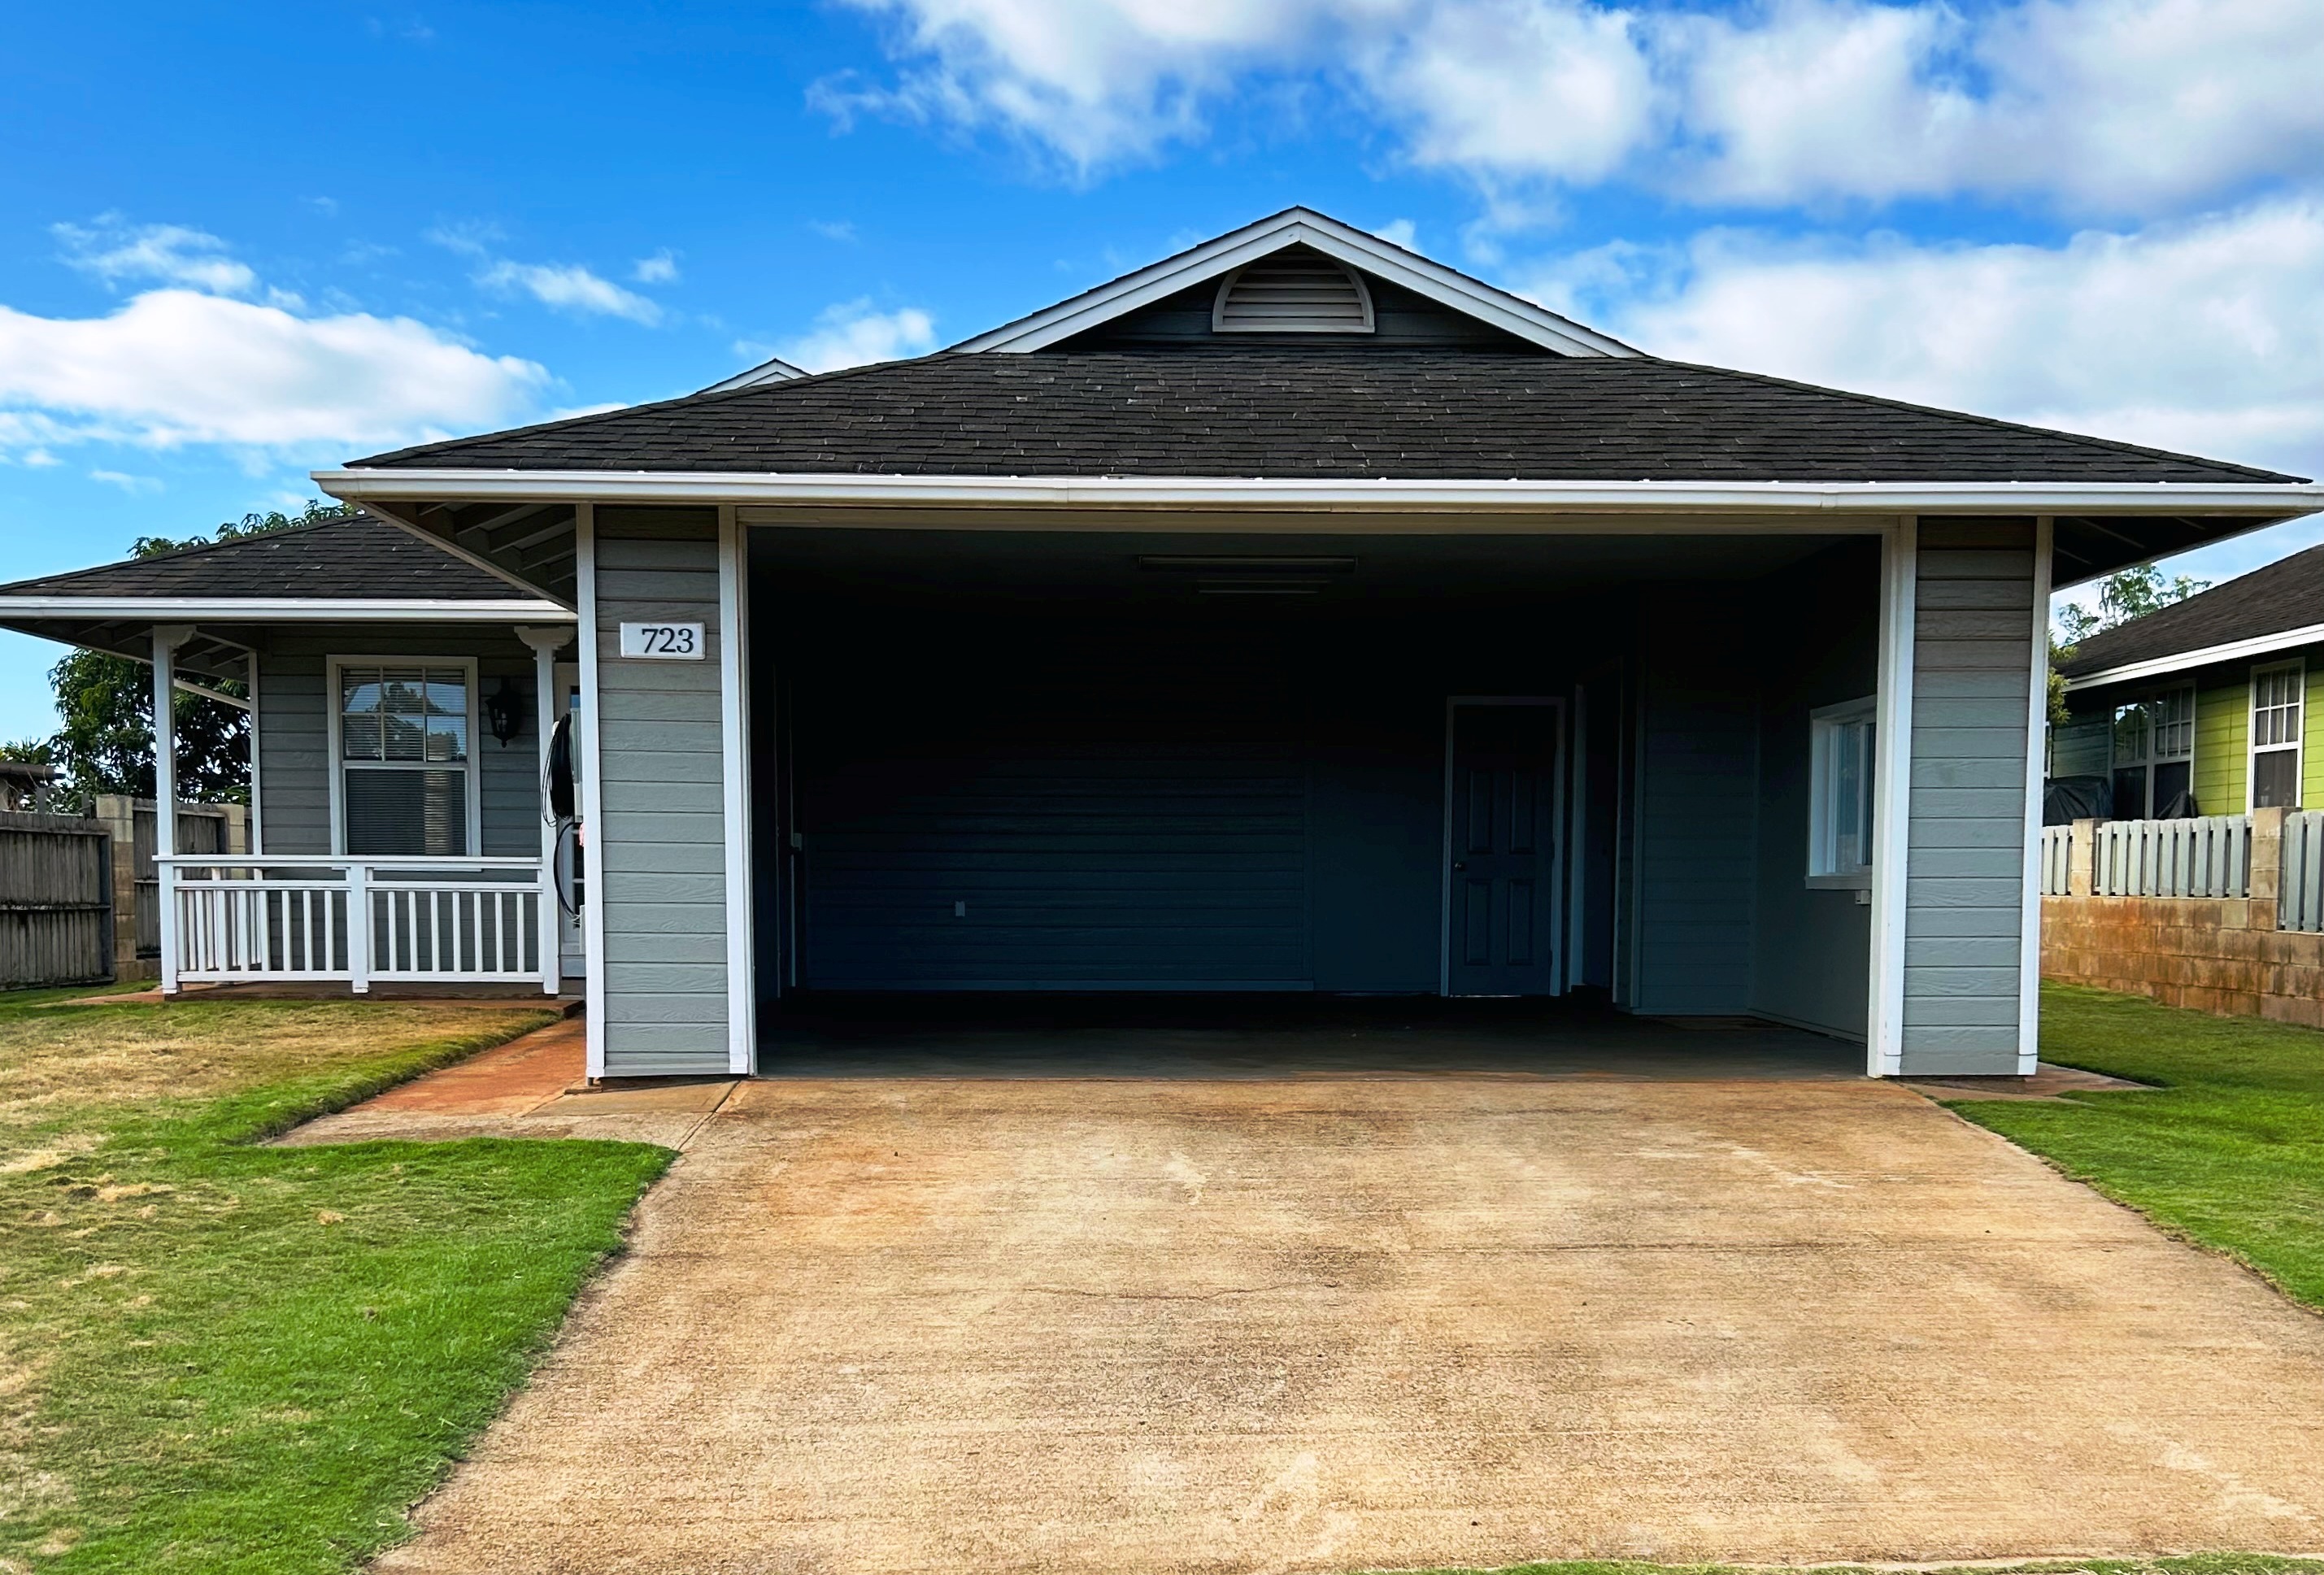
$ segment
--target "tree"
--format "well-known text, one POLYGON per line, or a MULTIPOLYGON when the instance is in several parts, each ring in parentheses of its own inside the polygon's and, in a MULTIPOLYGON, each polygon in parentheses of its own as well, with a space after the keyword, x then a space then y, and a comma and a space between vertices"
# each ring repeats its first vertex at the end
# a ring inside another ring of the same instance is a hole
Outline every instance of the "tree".
POLYGON ((2048 675, 2048 718, 2053 726, 2069 721, 2063 678, 2057 670, 2058 664, 2071 658, 2080 640, 2119 626, 2209 589, 2210 582, 2181 575, 2166 581, 2159 570, 2149 565, 2121 570, 2101 581, 2097 612, 2070 603, 2061 611, 2049 638, 2051 661, 2048 675))
POLYGON ((2210 582, 2181 575, 2166 581, 2160 571, 2150 565, 2122 570, 2101 581, 2097 612, 2070 603, 2061 612, 2058 621, 2063 638, 2061 649, 2068 649, 2088 637, 2122 625, 2209 589, 2210 582))
MULTIPOLYGON (((98 793, 152 797, 155 779, 151 668, 126 658, 83 649, 65 657, 49 674, 63 727, 44 746, 53 762, 65 769, 67 801, 85 808, 98 793)), ((178 736, 177 760, 180 797, 199 802, 246 802, 249 789, 249 724, 240 709, 181 691, 173 697, 172 715, 178 736)), ((296 515, 274 510, 222 523, 212 536, 138 538, 131 550, 139 558, 344 518, 354 511, 336 502, 313 499, 296 515)), ((219 685, 223 693, 241 695, 242 684, 219 685)))

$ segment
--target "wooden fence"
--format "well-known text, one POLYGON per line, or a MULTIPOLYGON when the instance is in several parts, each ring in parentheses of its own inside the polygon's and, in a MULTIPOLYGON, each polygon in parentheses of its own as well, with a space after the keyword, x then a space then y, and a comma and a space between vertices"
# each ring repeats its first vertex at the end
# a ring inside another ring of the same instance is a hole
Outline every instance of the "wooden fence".
POLYGON ((2242 898, 2248 894, 2250 820, 2243 815, 2178 819, 2095 823, 2091 877, 2091 893, 2106 897, 2242 898))
MULTIPOLYGON (((101 794, 95 800, 95 816, 113 837, 112 898, 116 914, 126 916, 115 927, 114 964, 116 978, 158 978, 160 952, 160 895, 155 862, 157 815, 155 801, 101 794)), ((177 852, 189 853, 247 852, 247 807, 240 805, 208 805, 180 802, 177 810, 177 852)))
POLYGON ((112 839, 104 824, 89 818, 32 813, 0 813, 0 989, 102 982, 114 978, 115 941, 112 839))

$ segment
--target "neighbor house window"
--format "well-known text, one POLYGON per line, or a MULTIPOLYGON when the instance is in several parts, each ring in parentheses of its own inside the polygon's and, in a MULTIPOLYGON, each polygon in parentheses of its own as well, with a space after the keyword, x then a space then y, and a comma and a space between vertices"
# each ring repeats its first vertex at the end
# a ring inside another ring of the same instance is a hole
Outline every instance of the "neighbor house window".
POLYGON ((2112 814, 2117 819, 2176 818, 2197 813, 2191 796, 2191 769, 2194 737, 2195 692, 2190 686, 2116 708, 2113 720, 2111 759, 2113 788, 2112 814))
POLYGON ((349 854, 456 856, 470 852, 475 799, 471 751, 475 671, 472 664, 455 662, 394 663, 345 660, 332 665, 337 699, 336 735, 341 851, 349 854))
POLYGON ((2254 669, 2251 686, 2250 762, 2250 807, 2298 807, 2301 798, 2304 663, 2299 661, 2254 669))
POLYGON ((1812 773, 1809 879, 1812 884, 1868 887, 1873 853, 1875 771, 1875 700, 1868 698, 1812 712, 1811 765, 1812 773))

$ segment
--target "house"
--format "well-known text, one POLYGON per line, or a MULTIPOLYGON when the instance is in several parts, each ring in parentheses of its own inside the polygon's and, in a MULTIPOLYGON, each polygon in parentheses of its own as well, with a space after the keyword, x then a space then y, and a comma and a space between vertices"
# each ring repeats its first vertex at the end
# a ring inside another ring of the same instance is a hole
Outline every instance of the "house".
POLYGON ((1871 1073, 2023 1073, 2034 1065, 2045 606, 2052 587, 2324 507, 2324 490, 2267 472, 1660 358, 1311 210, 1290 209, 927 356, 811 377, 777 367, 694 396, 371 456, 316 476, 369 519, 0 588, 0 624, 152 660, 156 687, 245 678, 256 724, 257 858, 173 862, 167 983, 255 978, 585 980, 593 1075, 686 1075, 751 1070, 760 1022, 803 994, 1058 990, 1549 995, 1590 990, 1634 1013, 1758 1017, 1863 1041, 1871 1073), (551 736, 570 715, 578 835, 540 809, 551 736))
POLYGON ((2242 813, 2254 808, 2324 807, 2324 752, 2307 749, 2311 686, 2324 679, 2324 548, 2313 548, 2087 639, 2059 662, 2069 719, 2052 729, 2052 776, 2104 778, 2110 783, 2107 806, 2116 819, 2138 819, 2242 813))

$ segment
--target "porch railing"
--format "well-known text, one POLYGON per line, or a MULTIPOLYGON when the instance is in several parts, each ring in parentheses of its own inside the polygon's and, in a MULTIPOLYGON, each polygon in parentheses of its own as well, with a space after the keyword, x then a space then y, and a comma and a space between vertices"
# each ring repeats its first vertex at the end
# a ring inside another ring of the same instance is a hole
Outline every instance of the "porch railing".
POLYGON ((173 990, 180 982, 346 981, 360 994, 375 982, 535 983, 552 996, 561 986, 557 899, 539 858, 438 858, 181 854, 158 860, 162 900, 177 920, 162 956, 162 987, 173 990))
POLYGON ((2090 888, 2095 895, 2113 897, 2244 898, 2249 894, 2250 825, 2246 815, 2221 815, 2181 819, 2098 822, 2095 824, 2090 888))

